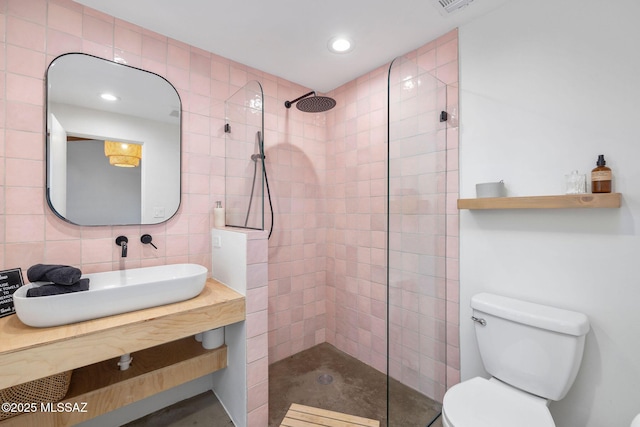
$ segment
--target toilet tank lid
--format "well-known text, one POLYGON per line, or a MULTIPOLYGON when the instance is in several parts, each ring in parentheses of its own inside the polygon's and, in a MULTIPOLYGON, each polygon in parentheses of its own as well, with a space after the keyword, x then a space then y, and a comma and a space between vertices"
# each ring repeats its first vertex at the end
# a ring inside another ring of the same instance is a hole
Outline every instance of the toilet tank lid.
POLYGON ((590 329, 588 317, 582 313, 534 303, 529 302, 489 293, 481 293, 473 296, 471 300, 471 307, 476 310, 519 323, 543 329, 576 336, 585 335, 590 329))

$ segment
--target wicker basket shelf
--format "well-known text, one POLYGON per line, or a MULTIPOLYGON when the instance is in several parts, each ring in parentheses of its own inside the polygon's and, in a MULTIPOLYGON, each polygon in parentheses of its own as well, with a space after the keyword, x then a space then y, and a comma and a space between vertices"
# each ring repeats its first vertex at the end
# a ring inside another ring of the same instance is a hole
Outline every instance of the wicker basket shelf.
MULTIPOLYGON (((61 401, 67 393, 70 384, 73 371, 67 371, 62 373, 10 387, 5 389, 0 390, 0 401, 4 403, 18 404, 49 403, 55 403, 61 401)), ((20 412, 10 412, 0 411, 0 421, 10 418, 20 414, 20 412)))

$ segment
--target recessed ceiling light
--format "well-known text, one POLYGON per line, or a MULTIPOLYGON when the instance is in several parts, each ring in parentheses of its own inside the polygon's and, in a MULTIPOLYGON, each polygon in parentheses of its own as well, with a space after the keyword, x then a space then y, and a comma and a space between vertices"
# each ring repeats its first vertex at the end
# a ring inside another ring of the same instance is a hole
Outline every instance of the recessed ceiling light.
POLYGON ((100 96, 103 100, 110 101, 117 101, 119 98, 116 96, 112 94, 108 93, 104 93, 100 94, 100 96))
POLYGON ((345 37, 335 37, 329 40, 328 47, 331 52, 338 53, 345 53, 350 52, 353 48, 353 42, 349 39, 345 37))

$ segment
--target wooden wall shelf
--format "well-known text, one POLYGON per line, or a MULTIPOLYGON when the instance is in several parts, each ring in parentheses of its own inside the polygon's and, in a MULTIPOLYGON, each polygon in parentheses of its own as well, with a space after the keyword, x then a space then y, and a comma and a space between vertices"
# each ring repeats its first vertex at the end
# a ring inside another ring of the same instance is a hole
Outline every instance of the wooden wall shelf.
POLYGON ((490 198, 464 199, 458 199, 458 209, 484 210, 493 209, 557 209, 580 208, 619 208, 621 205, 621 193, 599 193, 594 194, 557 195, 551 196, 510 197, 490 198))

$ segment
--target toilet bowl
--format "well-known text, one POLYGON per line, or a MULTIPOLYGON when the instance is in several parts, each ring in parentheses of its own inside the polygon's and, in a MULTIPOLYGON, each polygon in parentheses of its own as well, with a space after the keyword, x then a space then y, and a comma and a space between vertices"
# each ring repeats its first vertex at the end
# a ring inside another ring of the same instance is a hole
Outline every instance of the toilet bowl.
POLYGON ((443 427, 504 427, 508 426, 529 427, 556 427, 548 408, 546 400, 523 392, 502 383, 495 379, 488 380, 480 377, 476 377, 454 386, 445 394, 442 412, 443 427))
POLYGON ((474 295, 471 301, 473 312, 471 319, 474 323, 479 352, 486 371, 491 375, 491 379, 475 377, 451 387, 445 394, 442 407, 442 421, 444 427, 556 427, 548 408, 548 402, 563 399, 575 380, 582 359, 585 337, 589 329, 588 319, 584 314, 487 293, 474 295))

